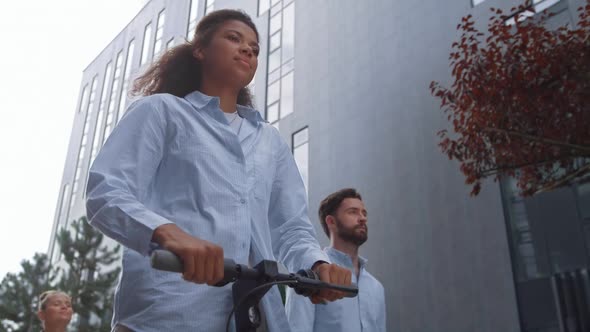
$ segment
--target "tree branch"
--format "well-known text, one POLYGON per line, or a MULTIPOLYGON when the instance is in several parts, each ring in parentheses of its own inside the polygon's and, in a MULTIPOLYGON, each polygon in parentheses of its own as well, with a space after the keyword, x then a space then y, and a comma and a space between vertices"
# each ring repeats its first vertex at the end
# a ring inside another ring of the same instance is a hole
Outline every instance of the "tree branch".
POLYGON ((490 131, 497 132, 526 139, 531 141, 535 141, 543 143, 550 145, 554 145, 588 153, 590 154, 590 146, 586 146, 575 144, 568 143, 547 138, 530 135, 513 131, 501 129, 487 127, 481 129, 485 131, 490 131))
POLYGON ((589 163, 583 167, 559 180, 553 182, 539 189, 538 192, 545 192, 550 191, 567 184, 574 179, 583 175, 586 173, 590 172, 590 163, 589 163))
POLYGON ((520 164, 504 166, 500 167, 487 169, 481 172, 478 175, 483 178, 492 175, 499 172, 504 171, 523 168, 523 167, 534 166, 545 163, 552 162, 556 162, 565 158, 571 158, 571 156, 562 156, 553 158, 531 162, 528 162, 520 164))

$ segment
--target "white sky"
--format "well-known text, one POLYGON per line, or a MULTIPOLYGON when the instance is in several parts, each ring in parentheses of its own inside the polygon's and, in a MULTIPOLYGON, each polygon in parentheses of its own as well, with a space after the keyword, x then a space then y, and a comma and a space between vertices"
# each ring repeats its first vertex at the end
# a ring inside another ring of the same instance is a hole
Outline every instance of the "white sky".
POLYGON ((3 228, 0 232, 0 280, 8 272, 20 271, 20 260, 32 258, 35 252, 46 252, 48 246, 75 109, 83 70, 95 57, 140 10, 146 0, 20 0, 3 2, 0 24, 0 113, 0 207, 3 228))

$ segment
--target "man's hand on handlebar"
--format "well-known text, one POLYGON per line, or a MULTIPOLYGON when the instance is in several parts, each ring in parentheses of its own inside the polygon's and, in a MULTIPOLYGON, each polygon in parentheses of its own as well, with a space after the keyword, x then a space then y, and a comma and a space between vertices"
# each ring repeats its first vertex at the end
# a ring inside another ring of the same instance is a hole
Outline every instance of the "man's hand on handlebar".
POLYGON ((206 284, 213 286, 223 279, 224 275, 224 257, 223 248, 210 242, 189 235, 174 224, 166 224, 156 228, 151 239, 163 248, 170 251, 179 256, 183 263, 184 268, 183 275, 183 279, 199 284, 206 284))
MULTIPOLYGON (((350 286, 352 278, 351 271, 335 264, 331 264, 323 262, 320 262, 313 267, 314 272, 318 274, 321 280, 328 283, 345 286, 350 286)), ((323 289, 318 294, 311 296, 311 302, 315 304, 330 302, 343 298, 344 294, 339 291, 327 289, 323 289)))

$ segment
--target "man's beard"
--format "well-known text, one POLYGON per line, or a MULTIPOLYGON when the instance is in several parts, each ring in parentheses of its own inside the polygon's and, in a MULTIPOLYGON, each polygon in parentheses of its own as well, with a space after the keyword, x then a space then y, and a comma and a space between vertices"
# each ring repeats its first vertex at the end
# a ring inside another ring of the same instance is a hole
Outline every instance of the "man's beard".
POLYGON ((336 223, 338 230, 338 234, 341 239, 347 242, 352 243, 358 246, 362 245, 367 241, 368 237, 368 229, 366 226, 358 225, 353 228, 347 228, 336 218, 336 223), (365 233, 358 233, 357 230, 361 228, 365 228, 365 233))

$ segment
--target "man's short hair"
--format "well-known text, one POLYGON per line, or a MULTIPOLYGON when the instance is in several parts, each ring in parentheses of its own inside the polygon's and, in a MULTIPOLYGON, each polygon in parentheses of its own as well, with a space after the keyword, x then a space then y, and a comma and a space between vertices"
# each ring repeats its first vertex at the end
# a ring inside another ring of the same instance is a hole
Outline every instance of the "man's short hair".
POLYGON ((326 217, 330 215, 334 215, 337 210, 340 206, 343 201, 347 198, 354 198, 358 199, 362 201, 362 197, 355 188, 345 188, 331 194, 322 200, 318 211, 319 219, 324 231, 328 237, 330 237, 330 233, 326 223, 326 217))

